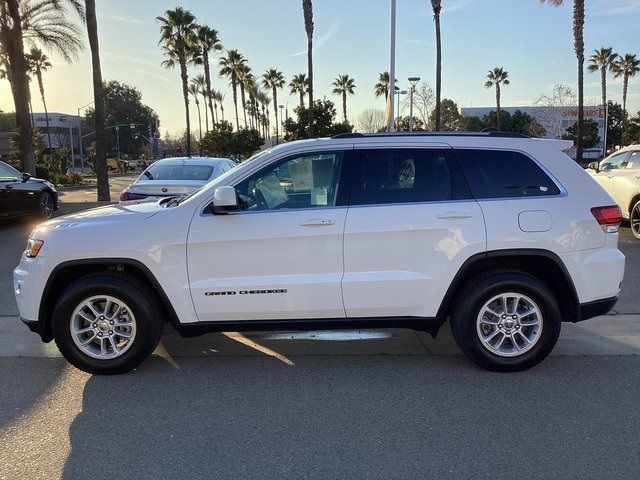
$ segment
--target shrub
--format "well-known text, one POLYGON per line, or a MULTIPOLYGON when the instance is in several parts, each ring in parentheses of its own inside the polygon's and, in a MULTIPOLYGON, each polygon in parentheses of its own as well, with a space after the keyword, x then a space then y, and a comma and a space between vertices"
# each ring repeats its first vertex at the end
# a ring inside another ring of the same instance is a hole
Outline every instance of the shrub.
POLYGON ((60 174, 62 175, 55 175, 54 178, 55 185, 66 186, 70 185, 71 181, 68 175, 64 174, 60 174))
POLYGON ((84 176, 81 174, 77 172, 71 172, 69 176, 70 183, 73 185, 81 185, 83 182, 84 176))
POLYGON ((48 180, 49 180, 49 170, 45 167, 36 165, 35 169, 36 173, 36 177, 41 179, 48 180))

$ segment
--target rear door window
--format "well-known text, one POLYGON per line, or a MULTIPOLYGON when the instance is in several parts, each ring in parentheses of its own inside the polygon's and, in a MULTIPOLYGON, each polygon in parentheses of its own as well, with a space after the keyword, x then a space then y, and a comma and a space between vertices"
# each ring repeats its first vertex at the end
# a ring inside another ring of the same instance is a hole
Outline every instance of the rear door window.
POLYGON ((495 150, 456 149, 456 152, 474 197, 478 199, 558 195, 560 191, 558 187, 553 181, 535 161, 520 152, 495 150))
POLYGON ((408 149, 363 149, 359 151, 359 160, 351 169, 351 187, 349 204, 354 205, 364 205, 442 201, 451 200, 454 196, 456 181, 455 171, 451 165, 446 151, 441 149, 414 148, 408 149))

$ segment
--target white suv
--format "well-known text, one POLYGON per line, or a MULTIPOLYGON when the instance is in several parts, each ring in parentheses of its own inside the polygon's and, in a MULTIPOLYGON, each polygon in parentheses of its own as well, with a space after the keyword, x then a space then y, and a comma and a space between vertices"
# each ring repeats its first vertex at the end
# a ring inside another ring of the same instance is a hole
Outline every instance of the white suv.
POLYGON ((623 217, 630 222, 631 230, 635 237, 640 239, 640 145, 633 145, 617 151, 599 162, 592 162, 589 167, 594 178, 611 196, 621 209, 623 217))
POLYGON ((263 153, 220 176, 189 196, 130 206, 112 205, 50 220, 35 229, 13 278, 21 319, 46 342, 54 339, 63 355, 74 365, 88 372, 108 374, 130 371, 155 350, 166 319, 184 336, 223 331, 294 329, 403 327, 430 331, 434 336, 445 320, 450 319, 453 336, 464 353, 482 367, 502 371, 523 370, 542 361, 554 347, 563 321, 575 322, 608 312, 616 302, 624 269, 624 257, 617 247, 620 210, 587 173, 561 152, 567 142, 536 139, 494 132, 467 134, 367 135, 355 134, 283 144, 263 153))

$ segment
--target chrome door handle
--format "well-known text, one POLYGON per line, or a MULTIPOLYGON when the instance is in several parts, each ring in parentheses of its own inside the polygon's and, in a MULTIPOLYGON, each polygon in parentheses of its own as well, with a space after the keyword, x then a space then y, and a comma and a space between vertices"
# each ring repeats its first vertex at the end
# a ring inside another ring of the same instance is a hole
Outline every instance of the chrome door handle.
POLYGON ((334 225, 334 221, 330 219, 313 218, 303 221, 302 221, 298 224, 301 226, 325 226, 334 225))
POLYGON ((450 212, 445 212, 437 215, 438 220, 439 219, 461 219, 472 218, 473 214, 467 212, 449 211, 450 212))

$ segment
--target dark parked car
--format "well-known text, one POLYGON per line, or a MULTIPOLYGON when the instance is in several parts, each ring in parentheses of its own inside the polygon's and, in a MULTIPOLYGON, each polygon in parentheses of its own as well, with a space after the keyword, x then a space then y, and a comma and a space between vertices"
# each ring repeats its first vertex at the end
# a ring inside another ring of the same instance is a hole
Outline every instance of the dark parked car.
POLYGON ((32 178, 28 173, 21 173, 9 165, 0 161, 0 218, 20 215, 39 214, 46 218, 50 217, 58 207, 58 193, 50 182, 42 179, 32 178))

